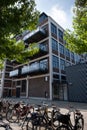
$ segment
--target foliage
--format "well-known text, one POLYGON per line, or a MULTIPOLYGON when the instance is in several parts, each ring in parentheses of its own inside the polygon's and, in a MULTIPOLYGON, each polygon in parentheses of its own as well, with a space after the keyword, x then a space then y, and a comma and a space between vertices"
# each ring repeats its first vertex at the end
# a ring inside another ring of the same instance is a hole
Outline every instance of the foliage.
POLYGON ((75 6, 73 12, 74 12, 73 23, 73 29, 74 29, 73 31, 67 30, 65 32, 65 39, 67 44, 66 45, 70 50, 76 52, 80 54, 86 52, 87 52, 87 0, 76 0, 75 2, 75 6))
POLYGON ((35 7, 36 5, 34 0, 1 0, 0 3, 0 60, 2 60, 6 58, 11 59, 16 59, 22 61, 22 60, 24 57, 23 50, 24 52, 25 48, 23 41, 22 41, 18 43, 16 43, 16 41, 13 37, 16 35, 21 33, 25 30, 31 30, 35 29, 38 21, 39 12, 35 7))

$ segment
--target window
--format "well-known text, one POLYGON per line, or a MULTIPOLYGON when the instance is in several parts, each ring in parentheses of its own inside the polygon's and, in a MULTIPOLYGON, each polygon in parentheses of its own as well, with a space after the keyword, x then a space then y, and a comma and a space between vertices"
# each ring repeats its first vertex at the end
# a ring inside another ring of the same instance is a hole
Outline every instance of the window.
POLYGON ((22 83, 19 81, 17 81, 17 85, 20 85, 22 83))
POLYGON ((52 50, 58 51, 58 44, 56 40, 52 39, 52 50))
POLYGON ((64 46, 60 44, 59 45, 59 49, 61 54, 64 54, 64 46))
POLYGON ((71 52, 71 59, 74 60, 74 54, 75 53, 71 52))
POLYGON ((55 79, 59 79, 59 75, 57 74, 53 74, 53 78, 55 79))
POLYGON ((44 13, 42 13, 39 19, 39 23, 41 23, 46 19, 47 19, 48 16, 44 13))
POLYGON ((66 76, 61 76, 61 79, 66 81, 66 76))
POLYGON ((42 44, 39 44, 40 49, 44 51, 47 51, 47 44, 40 43, 42 44))
POLYGON ((59 68, 59 58, 58 57, 53 55, 52 58, 53 68, 59 68))
POLYGON ((67 48, 66 51, 66 56, 70 58, 70 52, 67 48))
POLYGON ((58 30, 58 36, 60 41, 63 41, 63 33, 59 28, 58 30))
POLYGON ((57 28, 52 22, 51 24, 51 33, 55 35, 57 35, 57 28))
POLYGON ((26 92, 26 80, 22 80, 22 83, 21 92, 26 92))
POLYGON ((65 61, 61 59, 60 60, 60 69, 63 70, 65 69, 65 61))
POLYGON ((70 66, 71 64, 72 63, 66 62, 66 66, 70 66))

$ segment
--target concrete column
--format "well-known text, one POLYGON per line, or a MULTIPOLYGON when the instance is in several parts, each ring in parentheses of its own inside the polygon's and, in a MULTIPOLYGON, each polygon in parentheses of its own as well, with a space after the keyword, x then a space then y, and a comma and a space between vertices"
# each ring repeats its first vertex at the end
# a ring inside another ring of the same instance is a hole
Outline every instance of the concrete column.
POLYGON ((50 76, 49 85, 50 89, 49 87, 50 91, 50 100, 52 100, 52 50, 51 37, 51 22, 49 17, 49 64, 50 76))
POLYGON ((26 97, 27 99, 29 95, 28 94, 29 89, 28 91, 29 82, 29 79, 27 75, 26 82, 26 97))

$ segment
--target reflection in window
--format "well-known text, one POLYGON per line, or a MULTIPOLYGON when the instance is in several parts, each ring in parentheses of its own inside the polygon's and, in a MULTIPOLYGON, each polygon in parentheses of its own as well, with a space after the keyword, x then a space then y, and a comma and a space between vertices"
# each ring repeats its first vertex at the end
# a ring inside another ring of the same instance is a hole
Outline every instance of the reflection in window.
POLYGON ((46 18, 47 19, 48 16, 44 13, 40 16, 39 21, 39 23, 43 22, 46 18))
POLYGON ((59 68, 59 58, 58 57, 53 55, 52 58, 53 68, 59 68))
POLYGON ((66 56, 70 58, 70 53, 69 49, 66 49, 66 56))
POLYGON ((63 70, 65 69, 65 61, 61 59, 60 60, 60 69, 63 70))
POLYGON ((57 28, 52 22, 51 24, 51 33, 55 35, 57 35, 57 28))
POLYGON ((63 41, 63 33, 59 28, 58 30, 58 36, 60 41, 63 41))
POLYGON ((46 59, 42 60, 40 62, 40 69, 44 70, 47 69, 48 69, 48 60, 46 59))
POLYGON ((64 55, 64 46, 60 44, 59 43, 59 47, 60 53, 64 55))
POLYGON ((44 51, 47 51, 47 45, 42 43, 40 44, 39 45, 40 49, 44 51))
POLYGON ((57 41, 52 38, 52 50, 58 51, 58 45, 57 41))

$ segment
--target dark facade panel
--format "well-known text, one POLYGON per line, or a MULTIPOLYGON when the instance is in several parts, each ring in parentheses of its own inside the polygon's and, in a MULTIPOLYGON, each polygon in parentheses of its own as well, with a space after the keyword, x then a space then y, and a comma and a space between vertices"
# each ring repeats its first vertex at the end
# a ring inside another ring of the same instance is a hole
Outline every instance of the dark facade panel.
POLYGON ((66 74, 68 85, 68 93, 69 95, 68 94, 69 100, 70 101, 83 102, 87 102, 87 83, 86 85, 87 81, 87 64, 85 63, 81 63, 79 64, 67 67, 66 68, 66 74))

